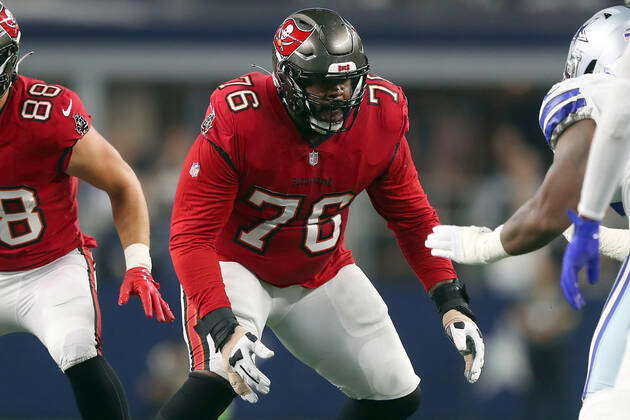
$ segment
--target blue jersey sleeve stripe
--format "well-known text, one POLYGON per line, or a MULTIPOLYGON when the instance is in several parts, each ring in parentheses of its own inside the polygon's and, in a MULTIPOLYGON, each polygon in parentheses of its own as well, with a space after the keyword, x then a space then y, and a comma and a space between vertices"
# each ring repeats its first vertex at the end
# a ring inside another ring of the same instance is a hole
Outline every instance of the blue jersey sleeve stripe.
POLYGON ((561 94, 556 96, 547 102, 544 106, 540 113, 539 120, 540 129, 544 129, 544 123, 550 111, 556 106, 572 97, 576 96, 580 94, 579 87, 565 92, 561 94))
POLYGON ((586 105, 586 100, 583 98, 578 99, 578 100, 567 103, 563 107, 559 108, 547 122, 544 128, 544 134, 546 139, 550 144, 551 136, 556 126, 571 114, 578 110, 580 108, 586 105))

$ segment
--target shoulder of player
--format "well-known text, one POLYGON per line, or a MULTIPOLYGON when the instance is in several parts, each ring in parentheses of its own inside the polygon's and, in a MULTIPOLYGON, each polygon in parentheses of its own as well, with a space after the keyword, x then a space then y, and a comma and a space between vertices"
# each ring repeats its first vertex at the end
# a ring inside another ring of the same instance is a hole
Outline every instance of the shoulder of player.
POLYGON ((549 145, 553 148, 557 139, 565 129, 577 121, 588 118, 597 120, 602 98, 607 90, 614 85, 614 76, 607 74, 588 74, 564 80, 553 85, 542 101, 539 113, 539 125, 549 145))
POLYGON ((407 101, 403 89, 398 85, 378 75, 371 74, 367 76, 366 90, 364 102, 368 113, 377 117, 376 119, 383 128, 389 128, 396 131, 401 130, 401 123, 406 125, 408 117, 407 101))
POLYGON ((403 90, 400 86, 389 80, 379 75, 375 74, 368 74, 366 77, 366 82, 368 90, 370 86, 374 86, 372 89, 385 91, 387 89, 398 94, 398 95, 403 94, 403 90))
POLYGON ((224 82, 218 85, 211 94, 210 101, 212 109, 216 111, 216 116, 220 119, 236 120, 252 113, 249 112, 240 112, 252 109, 260 109, 262 103, 267 102, 267 82, 271 76, 258 73, 249 73, 224 82))
POLYGON ((60 84, 51 83, 41 80, 19 75, 16 86, 21 92, 21 96, 35 100, 46 101, 53 103, 57 103, 60 102, 67 105, 68 101, 78 99, 78 95, 72 90, 60 84))
POLYGON ((14 117, 13 121, 22 129, 30 133, 33 138, 37 138, 58 146, 82 137, 87 131, 90 125, 89 115, 85 109, 78 95, 70 89, 62 85, 50 83, 42 80, 27 77, 19 74, 17 79, 12 88, 11 106, 14 117))
POLYGON ((255 72, 242 75, 233 79, 220 83, 211 94, 212 98, 226 98, 231 95, 241 91, 248 91, 253 92, 257 95, 262 95, 265 90, 266 82, 270 76, 255 72))

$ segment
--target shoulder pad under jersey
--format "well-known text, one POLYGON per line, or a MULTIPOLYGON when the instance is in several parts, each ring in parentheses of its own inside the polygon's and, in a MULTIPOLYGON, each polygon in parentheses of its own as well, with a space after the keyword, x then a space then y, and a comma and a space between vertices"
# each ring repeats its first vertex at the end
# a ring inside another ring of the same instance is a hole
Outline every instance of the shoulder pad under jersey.
POLYGON ((601 105, 613 85, 614 75, 600 73, 598 74, 588 74, 578 77, 564 80, 554 85, 543 99, 539 114, 539 125, 550 147, 555 150, 557 140, 566 128, 578 121, 585 119, 592 119, 597 123, 600 116, 601 105))

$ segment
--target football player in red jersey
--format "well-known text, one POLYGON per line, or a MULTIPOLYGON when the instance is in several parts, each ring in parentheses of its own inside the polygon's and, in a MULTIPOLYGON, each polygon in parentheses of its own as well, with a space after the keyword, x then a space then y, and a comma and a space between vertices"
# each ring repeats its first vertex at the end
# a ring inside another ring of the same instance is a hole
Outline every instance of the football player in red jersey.
POLYGON ((0 3, 0 145, 2 159, 0 163, 0 322, 11 331, 27 331, 37 336, 70 381, 83 419, 129 419, 123 388, 115 373, 102 356, 100 329, 101 320, 97 298, 94 265, 89 248, 96 246, 95 240, 80 231, 77 215, 77 177, 107 192, 110 198, 114 220, 125 254, 127 269, 120 291, 119 304, 125 304, 131 295, 139 295, 147 316, 164 323, 174 319, 167 303, 162 299, 150 272, 148 211, 141 187, 134 173, 117 152, 91 125, 90 117, 78 96, 69 89, 17 74, 20 34, 20 28, 9 10, 0 3))
POLYGON ((253 403, 270 389, 270 380, 255 366, 255 356, 266 358, 274 355, 258 340, 267 324, 286 347, 298 358, 343 391, 350 399, 340 415, 341 419, 405 419, 417 410, 420 399, 419 381, 388 314, 386 304, 353 259, 343 240, 350 204, 359 193, 366 189, 376 210, 389 222, 407 259, 443 315, 443 327, 465 359, 465 376, 471 382, 478 380, 483 362, 484 346, 464 289, 449 260, 433 257, 423 244, 427 234, 440 222, 420 184, 405 135, 408 129, 407 103, 402 89, 382 78, 368 74, 368 63, 357 31, 337 13, 324 9, 305 9, 287 17, 274 36, 273 75, 251 73, 222 84, 213 92, 201 131, 185 162, 175 199, 171 230, 171 255, 183 289, 182 298, 185 338, 191 353, 191 372, 188 380, 157 414, 161 420, 217 418, 236 394, 253 403))

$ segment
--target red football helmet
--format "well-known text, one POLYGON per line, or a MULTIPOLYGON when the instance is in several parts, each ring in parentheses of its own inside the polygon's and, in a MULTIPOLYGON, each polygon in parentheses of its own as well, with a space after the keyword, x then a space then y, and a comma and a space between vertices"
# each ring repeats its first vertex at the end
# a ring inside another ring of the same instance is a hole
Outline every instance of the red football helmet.
POLYGON ((0 96, 4 94, 15 80, 17 73, 17 69, 21 32, 16 20, 10 10, 0 3, 0 96))

